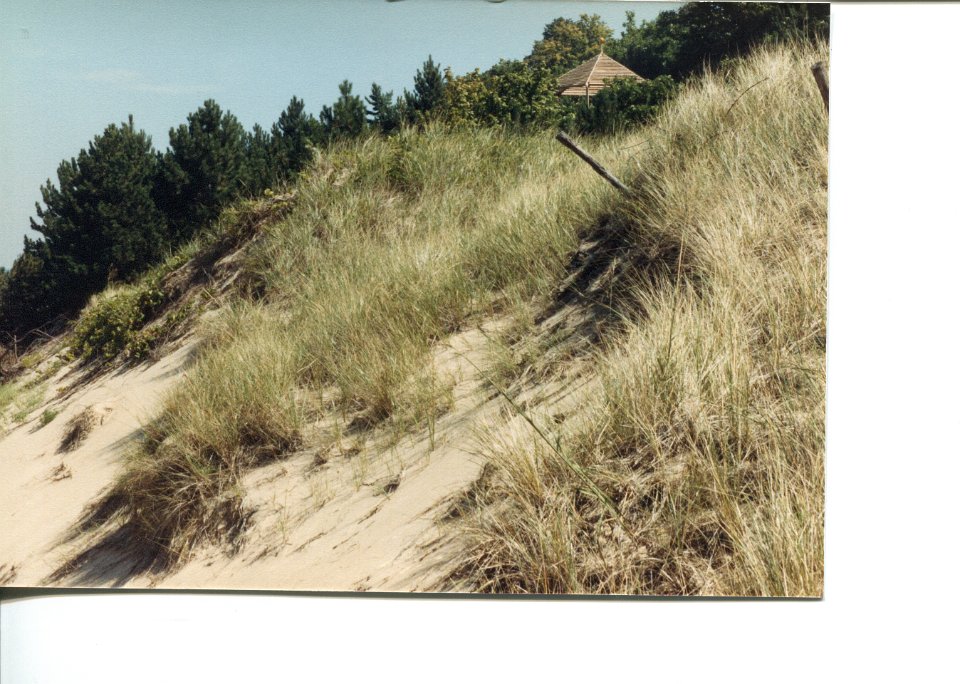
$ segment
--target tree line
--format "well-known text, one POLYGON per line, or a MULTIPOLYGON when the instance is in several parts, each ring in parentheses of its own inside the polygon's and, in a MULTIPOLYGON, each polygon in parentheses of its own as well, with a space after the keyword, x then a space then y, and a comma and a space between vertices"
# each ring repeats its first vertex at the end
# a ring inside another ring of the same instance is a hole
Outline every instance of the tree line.
POLYGON ((170 129, 168 149, 158 152, 147 135, 132 120, 110 125, 73 158, 61 162, 54 181, 45 182, 31 227, 40 237, 25 238, 23 251, 9 271, 0 269, 0 331, 20 335, 59 317, 74 315, 91 295, 112 282, 128 281, 214 222, 223 208, 238 198, 256 196, 291 179, 312 157, 313 149, 365 135, 390 135, 405 127, 437 124, 458 127, 494 126, 526 130, 558 127, 583 134, 610 133, 645 122, 673 95, 679 83, 707 65, 741 54, 758 43, 800 37, 826 37, 829 29, 829 5, 694 3, 660 14, 654 21, 637 23, 633 12, 628 12, 620 37, 596 15, 582 15, 576 20, 559 18, 549 23, 526 57, 456 76, 429 57, 413 77, 413 88, 395 96, 374 82, 366 98, 355 94, 349 80, 339 84, 339 97, 314 115, 295 96, 268 131, 257 124, 248 132, 233 114, 208 99, 180 125, 170 129), (602 41, 608 54, 647 79, 643 81, 619 80, 590 99, 557 97, 556 77, 596 54, 602 41))

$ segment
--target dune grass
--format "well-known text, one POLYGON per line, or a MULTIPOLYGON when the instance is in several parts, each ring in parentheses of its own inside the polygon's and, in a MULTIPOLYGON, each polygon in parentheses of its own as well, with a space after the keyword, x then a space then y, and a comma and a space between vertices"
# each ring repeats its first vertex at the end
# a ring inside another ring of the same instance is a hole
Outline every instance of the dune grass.
POLYGON ((827 120, 808 66, 827 57, 825 47, 768 48, 687 88, 646 132, 636 157, 647 185, 642 202, 619 208, 612 220, 625 226, 635 247, 638 273, 631 296, 641 314, 628 323, 614 346, 598 357, 598 390, 585 408, 587 418, 542 435, 524 420, 490 427, 483 451, 499 469, 475 514, 465 520, 471 553, 458 572, 483 591, 549 593, 574 592, 818 596, 823 590, 823 468, 825 369, 827 120))
POLYGON ((71 451, 77 448, 89 435, 97 423, 97 415, 91 407, 87 407, 82 411, 71 418, 64 427, 61 436, 60 444, 58 448, 58 453, 63 453, 71 451))
POLYGON ((43 382, 29 382, 10 385, 12 392, 9 402, 11 410, 9 417, 9 422, 15 425, 23 423, 43 402, 47 385, 43 382))
MULTIPOLYGON (((530 318, 530 302, 542 302, 560 280, 581 235, 602 225, 620 231, 630 247, 634 278, 618 282, 620 331, 595 354, 596 387, 580 412, 588 418, 535 429, 525 420, 493 426, 479 446, 495 466, 470 514, 457 519, 470 550, 456 575, 481 591, 761 594, 818 595, 822 586, 826 195, 826 118, 808 66, 827 57, 825 47, 770 48, 688 87, 653 124, 623 137, 590 140, 591 152, 622 178, 634 179, 641 198, 632 202, 618 195, 546 133, 525 135, 488 130, 461 132, 432 128, 340 144, 319 156, 299 180, 291 213, 267 225, 245 255, 243 279, 251 296, 230 302, 208 329, 196 365, 169 398, 105 502, 172 563, 185 559, 196 544, 238 538, 247 518, 241 481, 247 469, 297 450, 322 411, 335 410, 366 426, 421 427, 450 407, 450 384, 429 363, 432 345, 466 325, 506 309, 530 318)), ((522 347, 503 349, 494 375, 507 380, 521 376, 530 356, 522 347)))
MULTIPOLYGON (((389 138, 373 138, 341 144, 318 157, 297 182, 295 206, 288 216, 264 227, 245 257, 243 278, 252 297, 231 302, 207 332, 197 364, 171 396, 107 500, 123 502, 120 510, 140 536, 177 562, 199 543, 233 536, 244 521, 242 475, 250 466, 295 450, 325 405, 364 426, 382 425, 397 431, 432 426, 436 416, 452 408, 451 381, 429 363, 434 343, 472 321, 547 292, 555 284, 583 226, 595 223, 612 203, 609 191, 580 163, 545 134, 527 136, 494 131, 459 132, 430 128, 389 138)), ((595 148, 599 155, 612 154, 615 138, 595 148)))
POLYGON ((5 383, 0 383, 0 424, 2 424, 3 418, 7 410, 13 403, 17 395, 16 384, 13 382, 9 382, 5 383))

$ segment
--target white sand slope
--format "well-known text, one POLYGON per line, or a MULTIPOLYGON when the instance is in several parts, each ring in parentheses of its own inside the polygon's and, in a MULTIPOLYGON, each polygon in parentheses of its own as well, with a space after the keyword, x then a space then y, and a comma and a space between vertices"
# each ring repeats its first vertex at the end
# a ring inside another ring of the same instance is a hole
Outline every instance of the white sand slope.
POLYGON ((84 382, 76 365, 67 365, 48 381, 46 401, 0 439, 0 583, 18 586, 39 585, 64 560, 68 549, 61 543, 86 506, 111 483, 121 463, 121 455, 142 427, 156 412, 163 394, 177 379, 185 369, 196 342, 189 340, 154 364, 118 371, 84 382), (64 428, 69 420, 89 407, 95 414, 95 424, 89 435, 75 450, 63 452, 60 448, 64 428), (40 417, 47 409, 59 412, 52 421, 41 427, 40 417))
POLYGON ((456 557, 457 543, 437 521, 480 473, 483 463, 471 452, 472 434, 478 424, 498 410, 499 404, 482 385, 474 364, 482 363, 482 349, 486 339, 482 331, 474 329, 455 336, 437 350, 435 364, 455 381, 454 409, 436 422, 432 447, 427 429, 391 445, 375 433, 347 435, 329 451, 322 450, 323 465, 318 465, 316 448, 254 471, 245 479, 246 501, 256 509, 242 551, 231 558, 220 549, 208 549, 173 573, 160 578, 142 577, 133 582, 165 587, 204 587, 352 591, 427 591, 439 589, 447 568, 456 557))
MULTIPOLYGON (((432 363, 453 385, 453 408, 437 420, 432 430, 425 428, 400 438, 390 429, 344 431, 340 417, 330 417, 316 426, 319 444, 251 472, 243 480, 245 504, 252 513, 238 551, 213 546, 199 550, 181 567, 160 572, 145 569, 117 522, 68 540, 68 535, 87 507, 106 491, 122 467, 122 456, 143 425, 157 415, 163 395, 185 371, 196 342, 194 338, 156 362, 100 377, 57 399, 56 389, 77 381, 77 370, 67 367, 51 380, 48 402, 0 440, 0 518, 4 529, 0 544, 0 583, 10 585, 101 586, 356 591, 448 591, 468 588, 451 585, 447 578, 463 549, 455 528, 442 520, 482 474, 484 463, 475 453, 477 431, 493 423, 504 429, 508 405, 484 380, 482 368, 488 361, 489 337, 503 322, 495 322, 459 333, 437 347, 432 363), (74 451, 58 452, 66 422, 89 406, 97 419, 88 437, 74 451), (84 561, 53 582, 53 573, 84 551, 84 561), (38 430, 38 417, 47 407, 60 411, 52 422, 38 430), (330 444, 331 431, 341 435, 330 444)), ((537 387, 536 394, 552 393, 547 404, 555 408, 578 393, 561 382, 537 387)))

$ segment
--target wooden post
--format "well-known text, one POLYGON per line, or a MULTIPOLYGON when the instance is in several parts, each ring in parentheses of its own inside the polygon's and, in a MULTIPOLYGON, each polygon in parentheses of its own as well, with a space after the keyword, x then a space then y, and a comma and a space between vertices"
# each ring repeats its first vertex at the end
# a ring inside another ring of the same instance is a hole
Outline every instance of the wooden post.
POLYGON ((598 174, 623 193, 631 197, 635 194, 618 179, 582 149, 568 136, 564 132, 560 131, 556 136, 557 140, 576 154, 595 170, 598 174))
POLYGON ((811 67, 811 69, 814 77, 821 94, 826 110, 829 111, 829 87, 825 67, 823 62, 818 62, 811 67))

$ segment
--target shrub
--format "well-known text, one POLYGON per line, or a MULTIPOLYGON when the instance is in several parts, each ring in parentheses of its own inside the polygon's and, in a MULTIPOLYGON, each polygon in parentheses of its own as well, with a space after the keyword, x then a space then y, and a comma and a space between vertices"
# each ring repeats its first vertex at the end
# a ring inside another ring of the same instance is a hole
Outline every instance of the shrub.
POLYGON ((164 303, 165 297, 156 282, 145 282, 138 286, 107 290, 96 298, 93 304, 84 310, 75 327, 71 342, 71 353, 87 362, 97 358, 111 360, 129 350, 140 355, 144 346, 144 340, 138 338, 142 328, 156 309, 164 303))
POLYGON ((120 286, 108 289, 93 298, 76 322, 70 341, 70 354, 86 362, 98 359, 107 361, 121 357, 137 360, 143 358, 180 323, 189 315, 192 306, 185 304, 168 316, 158 325, 146 327, 169 305, 172 293, 165 291, 162 285, 164 277, 184 264, 189 256, 195 253, 199 247, 199 241, 189 244, 144 275, 136 284, 120 286))
POLYGON ((629 127, 641 125, 652 119, 663 105, 676 93, 677 85, 670 76, 660 76, 653 80, 637 81, 630 79, 617 79, 591 98, 589 106, 583 100, 577 108, 575 127, 583 133, 602 133, 606 134, 622 132, 629 127))

